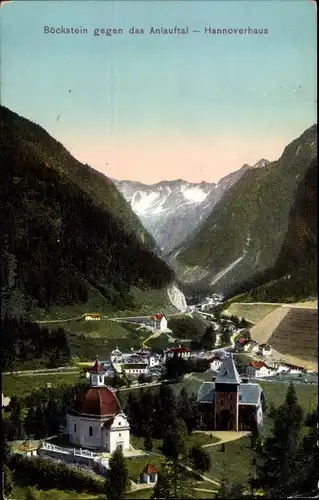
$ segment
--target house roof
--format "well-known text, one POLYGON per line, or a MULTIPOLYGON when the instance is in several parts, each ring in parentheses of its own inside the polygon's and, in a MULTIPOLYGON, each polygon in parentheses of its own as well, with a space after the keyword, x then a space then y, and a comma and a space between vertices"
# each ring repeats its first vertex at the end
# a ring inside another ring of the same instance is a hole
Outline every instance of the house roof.
POLYGON ((168 349, 168 352, 177 353, 186 352, 190 352, 190 349, 189 349, 185 347, 177 347, 175 348, 176 347, 168 349))
POLYGON ((93 373, 102 374, 102 373, 104 374, 106 370, 104 369, 98 359, 96 359, 96 361, 92 368, 88 370, 89 373, 93 373))
POLYGON ((231 356, 226 358, 223 362, 220 369, 219 373, 215 381, 215 384, 236 384, 238 385, 242 383, 242 381, 239 375, 232 355, 231 356))
POLYGON ((87 313, 86 312, 85 317, 89 316, 92 317, 100 317, 100 313, 87 313))
MULTIPOLYGON (((243 405, 247 404, 256 405, 259 403, 262 391, 261 387, 257 384, 246 383, 242 383, 239 387, 239 392, 238 390, 239 398, 239 405, 243 405)), ((209 403, 213 403, 215 396, 215 382, 204 382, 199 389, 197 393, 197 402, 202 404, 209 403)))
POLYGON ((157 314, 152 314, 151 319, 155 320, 159 320, 159 321, 164 317, 165 317, 164 315, 160 313, 155 313, 157 314))
POLYGON ((158 471, 154 465, 149 463, 148 463, 143 470, 143 473, 148 474, 153 474, 158 472, 158 471))
POLYGON ((77 395, 73 403, 72 409, 71 411, 82 414, 91 415, 95 417, 109 416, 113 416, 113 417, 121 412, 120 404, 114 392, 110 389, 106 387, 90 387, 80 391, 77 395))
POLYGON ((200 387, 197 393, 197 402, 200 403, 208 403, 213 402, 215 395, 215 383, 211 382, 204 382, 200 387))
POLYGON ((145 369, 147 366, 147 364, 143 363, 127 363, 123 365, 123 369, 145 369))
POLYGON ((256 369, 259 369, 263 367, 266 367, 266 364, 264 362, 258 361, 253 361, 249 363, 249 367, 250 366, 256 369))

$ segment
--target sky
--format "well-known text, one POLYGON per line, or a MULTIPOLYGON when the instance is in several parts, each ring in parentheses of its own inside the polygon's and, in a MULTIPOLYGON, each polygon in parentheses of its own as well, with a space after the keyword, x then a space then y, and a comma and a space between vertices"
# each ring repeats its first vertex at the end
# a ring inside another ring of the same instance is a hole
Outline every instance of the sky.
POLYGON ((115 179, 126 179, 149 183, 180 178, 193 182, 214 182, 245 164, 252 165, 262 158, 274 161, 280 156, 285 146, 316 121, 316 6, 309 0, 254 0, 214 1, 176 0, 22 1, 15 0, 4 4, 0 9, 1 35, 1 104, 41 125, 79 160, 115 179), (204 29, 210 27, 214 29, 267 29, 269 34, 208 34, 204 29), (188 28, 188 35, 149 35, 151 26, 155 28, 188 28), (46 34, 48 28, 84 28, 88 34, 46 34), (123 34, 94 36, 94 29, 123 29, 123 34), (131 28, 144 29, 144 34, 128 34, 131 28))

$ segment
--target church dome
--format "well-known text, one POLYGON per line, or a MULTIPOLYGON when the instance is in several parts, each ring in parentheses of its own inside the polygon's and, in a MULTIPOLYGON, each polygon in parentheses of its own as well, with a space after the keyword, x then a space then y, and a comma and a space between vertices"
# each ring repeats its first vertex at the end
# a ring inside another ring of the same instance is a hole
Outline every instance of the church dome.
POLYGON ((84 389, 78 393, 73 403, 72 412, 99 417, 113 417, 122 412, 121 411, 120 405, 114 392, 107 387, 91 387, 84 389))

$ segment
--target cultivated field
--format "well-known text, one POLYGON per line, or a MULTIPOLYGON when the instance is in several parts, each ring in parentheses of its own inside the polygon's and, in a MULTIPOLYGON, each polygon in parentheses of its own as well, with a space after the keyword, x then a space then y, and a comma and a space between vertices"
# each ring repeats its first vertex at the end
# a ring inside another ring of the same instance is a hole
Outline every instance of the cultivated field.
POLYGON ((283 307, 282 309, 287 310, 287 313, 281 322, 273 331, 269 341, 276 351, 292 356, 300 358, 303 360, 317 363, 318 353, 318 312, 316 309, 304 308, 293 308, 283 307))
POLYGON ((47 386, 47 384, 51 384, 51 387, 57 386, 62 384, 73 385, 81 381, 81 373, 59 373, 45 374, 45 375, 37 373, 33 375, 2 375, 2 391, 6 397, 11 397, 14 395, 24 395, 29 393, 38 388, 43 388, 47 386))
POLYGON ((238 317, 244 317, 246 320, 256 324, 262 320, 266 316, 277 308, 281 306, 281 304, 254 303, 235 302, 229 305, 227 310, 229 313, 238 317))

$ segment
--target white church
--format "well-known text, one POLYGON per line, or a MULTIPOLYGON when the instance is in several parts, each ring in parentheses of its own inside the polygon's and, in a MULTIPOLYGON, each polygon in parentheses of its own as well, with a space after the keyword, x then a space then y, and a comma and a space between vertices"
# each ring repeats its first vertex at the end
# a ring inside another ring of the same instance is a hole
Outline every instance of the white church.
POLYGON ((71 407, 67 413, 67 421, 66 432, 71 443, 87 449, 111 453, 118 449, 124 452, 130 450, 130 427, 126 416, 122 411, 118 400, 114 391, 105 385, 105 372, 97 358, 94 365, 89 371, 88 387, 79 392, 76 396, 71 407))

